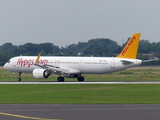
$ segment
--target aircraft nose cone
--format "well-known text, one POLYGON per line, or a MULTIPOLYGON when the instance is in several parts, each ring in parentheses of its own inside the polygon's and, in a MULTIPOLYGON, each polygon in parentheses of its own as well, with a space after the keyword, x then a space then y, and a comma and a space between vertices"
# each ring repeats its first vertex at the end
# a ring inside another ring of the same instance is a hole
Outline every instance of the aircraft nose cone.
POLYGON ((4 67, 3 65, 4 69, 8 70, 8 68, 9 68, 7 63, 5 63, 4 67))

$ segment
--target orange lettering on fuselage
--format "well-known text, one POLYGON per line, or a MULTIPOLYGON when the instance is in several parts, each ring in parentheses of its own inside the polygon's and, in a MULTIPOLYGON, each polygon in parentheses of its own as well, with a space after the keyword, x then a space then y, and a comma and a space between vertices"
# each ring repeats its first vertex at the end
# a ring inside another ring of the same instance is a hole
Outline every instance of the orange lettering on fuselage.
POLYGON ((136 37, 133 36, 130 41, 127 45, 122 52, 122 56, 124 56, 124 55, 128 50, 129 48, 133 43, 136 38, 136 37))

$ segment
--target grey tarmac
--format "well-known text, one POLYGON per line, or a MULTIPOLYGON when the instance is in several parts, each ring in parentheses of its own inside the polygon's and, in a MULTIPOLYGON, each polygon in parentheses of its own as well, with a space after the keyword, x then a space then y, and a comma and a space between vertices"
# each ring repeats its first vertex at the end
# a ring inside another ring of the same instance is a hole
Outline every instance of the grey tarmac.
POLYGON ((160 118, 160 104, 0 104, 0 119, 3 120, 36 120, 34 119, 41 120, 152 120, 159 120, 160 118))

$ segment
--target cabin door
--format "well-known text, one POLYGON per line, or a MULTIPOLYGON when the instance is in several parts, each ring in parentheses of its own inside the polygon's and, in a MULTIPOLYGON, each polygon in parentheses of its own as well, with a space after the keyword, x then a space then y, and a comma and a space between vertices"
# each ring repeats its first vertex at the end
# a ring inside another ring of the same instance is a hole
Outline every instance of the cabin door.
POLYGON ((115 69, 115 63, 116 59, 112 59, 110 63, 110 68, 115 69))

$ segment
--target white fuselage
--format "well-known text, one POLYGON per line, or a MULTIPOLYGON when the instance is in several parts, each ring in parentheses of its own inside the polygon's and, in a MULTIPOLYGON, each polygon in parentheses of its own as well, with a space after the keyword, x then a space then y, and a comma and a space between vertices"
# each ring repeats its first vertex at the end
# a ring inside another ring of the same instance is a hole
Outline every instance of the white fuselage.
MULTIPOLYGON (((128 68, 133 67, 142 63, 142 60, 137 59, 133 59, 110 57, 55 57, 41 56, 40 61, 39 59, 39 64, 44 65, 50 65, 63 68, 74 69, 80 71, 81 74, 104 74, 119 71, 128 68), (125 64, 121 61, 125 61, 129 62, 129 64, 125 64)), ((32 73, 34 69, 38 68, 38 66, 34 65, 36 60, 37 56, 17 56, 19 57, 14 57, 9 60, 4 66, 5 69, 9 71, 16 72, 28 73, 32 73)))

